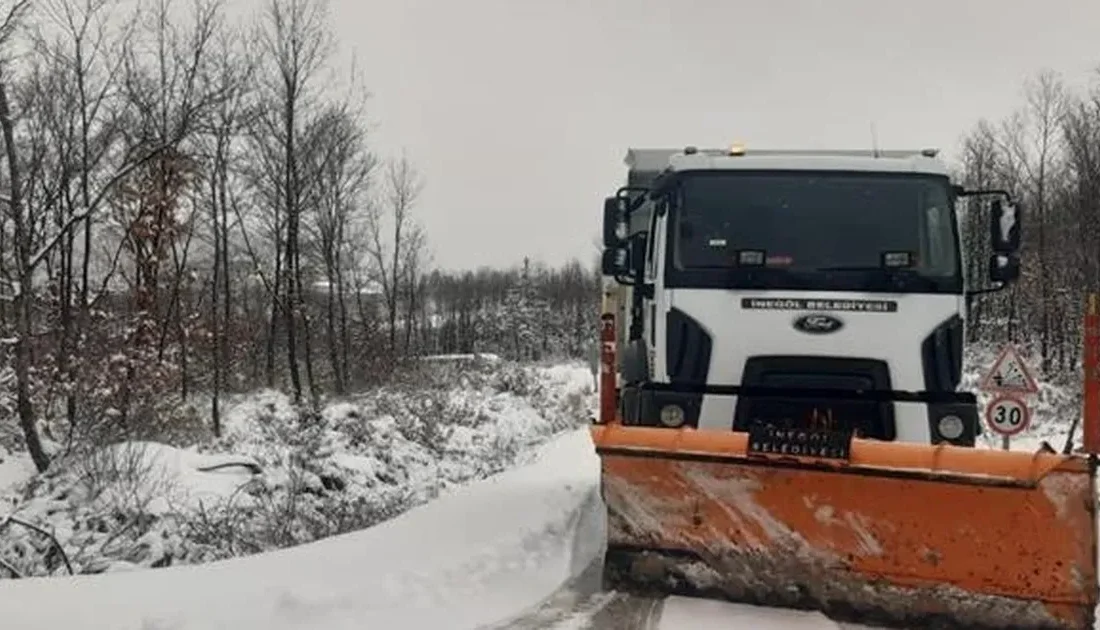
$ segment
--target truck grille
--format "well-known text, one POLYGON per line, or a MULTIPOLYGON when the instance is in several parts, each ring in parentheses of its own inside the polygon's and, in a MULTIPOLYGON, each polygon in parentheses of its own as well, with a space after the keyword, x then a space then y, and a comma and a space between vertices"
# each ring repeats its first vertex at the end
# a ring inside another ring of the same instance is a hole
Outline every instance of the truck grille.
POLYGON ((772 356, 750 358, 746 363, 733 423, 734 430, 747 431, 751 426, 762 423, 785 428, 812 428, 853 431, 861 437, 892 441, 896 436, 893 402, 867 398, 863 393, 892 389, 886 362, 862 359, 823 357, 772 356))

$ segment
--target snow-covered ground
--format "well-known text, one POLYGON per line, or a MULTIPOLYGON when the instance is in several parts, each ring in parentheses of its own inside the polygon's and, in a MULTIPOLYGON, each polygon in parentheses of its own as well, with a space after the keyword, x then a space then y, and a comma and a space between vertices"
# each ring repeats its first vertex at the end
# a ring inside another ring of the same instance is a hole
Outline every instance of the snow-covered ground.
POLYGON ((29 456, 22 452, 11 452, 0 444, 0 514, 7 513, 12 505, 19 500, 14 496, 14 491, 34 475, 34 466, 29 456))
POLYGON ((115 630, 178 630, 230 628, 236 630, 410 628, 473 628, 513 614, 525 605, 548 594, 595 555, 595 549, 574 548, 575 532, 584 503, 592 501, 598 465, 586 430, 566 433, 540 449, 531 463, 457 490, 375 527, 291 548, 203 565, 96 576, 9 580, 0 587, 0 617, 4 627, 26 630, 68 628, 115 630))
POLYGON ((223 438, 179 448, 157 443, 128 442, 59 459, 47 474, 30 478, 33 468, 24 454, 0 455, 0 519, 13 514, 19 521, 0 526, 0 577, 68 574, 66 558, 77 574, 201 563, 286 547, 368 527, 468 483, 525 462, 537 446, 553 436, 587 423, 594 395, 592 374, 584 365, 522 366, 492 362, 479 365, 428 367, 417 380, 328 404, 319 415, 297 410, 284 395, 270 390, 241 398, 227 411, 223 438), (33 524, 55 535, 66 554, 54 553, 51 539, 19 523, 33 524))

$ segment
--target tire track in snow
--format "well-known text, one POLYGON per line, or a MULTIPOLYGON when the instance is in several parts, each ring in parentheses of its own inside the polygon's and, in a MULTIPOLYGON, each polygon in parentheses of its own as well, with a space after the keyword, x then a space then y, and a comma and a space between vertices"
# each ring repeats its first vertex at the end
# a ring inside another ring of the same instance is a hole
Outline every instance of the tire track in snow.
POLYGON ((656 630, 663 600, 645 598, 614 591, 603 591, 599 589, 602 561, 596 559, 577 576, 563 584, 559 589, 527 611, 505 621, 483 627, 478 630, 656 630))
POLYGON ((547 597, 524 611, 508 619, 477 628, 479 630, 528 630, 585 628, 587 620, 604 606, 616 594, 600 592, 602 555, 596 541, 601 541, 604 537, 600 498, 594 489, 570 517, 567 529, 572 531, 574 537, 571 552, 571 572, 573 576, 547 597))
POLYGON ((612 593, 598 593, 587 596, 575 592, 563 593, 558 596, 551 597, 534 610, 494 628, 492 630, 587 630, 592 627, 591 621, 595 615, 607 606, 616 595, 612 593))
POLYGON ((550 595, 527 610, 507 620, 479 628, 478 630, 531 630, 581 628, 585 627, 582 622, 601 608, 613 594, 600 592, 598 587, 602 566, 600 562, 594 560, 582 572, 566 582, 550 595))
POLYGON ((642 598, 616 592, 599 592, 585 596, 578 592, 563 589, 529 612, 496 626, 483 630, 656 630, 659 619, 662 600, 642 598))
POLYGON ((584 630, 657 630, 660 619, 662 607, 664 600, 627 595, 615 592, 606 605, 592 615, 588 625, 584 626, 584 630))

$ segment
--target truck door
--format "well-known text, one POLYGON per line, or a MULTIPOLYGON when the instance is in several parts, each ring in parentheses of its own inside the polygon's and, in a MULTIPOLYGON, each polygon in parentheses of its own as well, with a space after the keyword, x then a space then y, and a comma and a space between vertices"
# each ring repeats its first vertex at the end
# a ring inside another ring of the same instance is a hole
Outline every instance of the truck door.
MULTIPOLYGON (((657 352, 658 344, 663 342, 663 332, 660 328, 665 313, 662 275, 663 261, 662 250, 664 242, 664 218, 655 206, 650 220, 645 272, 645 282, 653 287, 653 298, 646 300, 644 306, 645 338, 651 378, 656 374, 663 373, 664 366, 655 365, 660 353, 657 352)), ((664 204, 663 200, 658 202, 659 207, 664 204)))

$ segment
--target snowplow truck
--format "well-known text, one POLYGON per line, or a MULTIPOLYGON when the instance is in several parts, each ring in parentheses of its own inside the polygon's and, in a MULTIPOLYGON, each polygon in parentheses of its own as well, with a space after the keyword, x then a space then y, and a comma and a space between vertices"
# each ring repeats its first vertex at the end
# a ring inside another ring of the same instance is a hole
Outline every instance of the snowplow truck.
POLYGON ((953 183, 935 151, 760 151, 731 149, 631 149, 626 184, 604 202, 600 413, 590 429, 601 464, 601 492, 608 514, 603 576, 605 588, 641 593, 690 595, 821 611, 834 619, 910 628, 1091 628, 1097 601, 1094 456, 976 448, 982 424, 974 393, 960 391, 967 299, 1006 287, 1019 277, 1020 210, 1005 190, 966 190, 953 183), (977 252, 964 251, 959 217, 966 211, 989 215, 977 252), (978 283, 964 276, 972 254, 989 262, 978 283))

